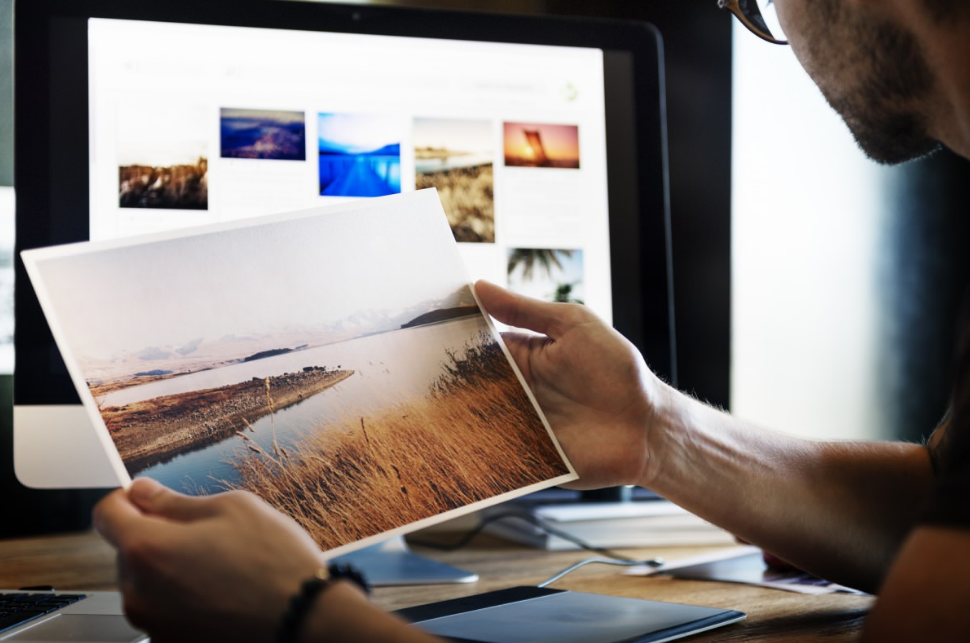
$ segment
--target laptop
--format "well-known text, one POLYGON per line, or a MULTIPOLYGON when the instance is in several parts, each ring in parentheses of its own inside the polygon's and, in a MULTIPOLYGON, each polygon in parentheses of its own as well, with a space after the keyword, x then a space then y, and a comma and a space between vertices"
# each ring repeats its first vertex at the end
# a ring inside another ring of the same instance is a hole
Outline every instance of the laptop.
POLYGON ((147 635, 132 627, 124 617, 120 594, 116 592, 78 592, 11 590, 0 590, 0 641, 43 643, 132 643, 148 641, 147 635))

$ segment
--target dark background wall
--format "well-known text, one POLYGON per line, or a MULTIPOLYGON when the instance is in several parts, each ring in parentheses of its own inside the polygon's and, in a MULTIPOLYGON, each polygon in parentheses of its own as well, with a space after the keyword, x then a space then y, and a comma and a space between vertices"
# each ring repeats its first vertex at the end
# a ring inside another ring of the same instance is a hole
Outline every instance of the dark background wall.
POLYGON ((970 163, 947 150, 920 161, 888 169, 883 180, 885 216, 881 230, 879 275, 880 315, 876 332, 880 349, 876 365, 878 398, 882 404, 883 434, 887 437, 920 442, 941 420, 949 404, 954 372, 953 346, 959 326, 970 312, 970 163))
POLYGON ((13 108, 12 104, 13 90, 13 39, 12 8, 13 0, 0 0, 0 186, 13 186, 13 108))
MULTIPOLYGON (((26 489, 16 480, 13 468, 12 421, 12 375, 0 373, 0 497, 3 501, 3 509, 0 513, 0 537, 83 526, 88 520, 89 507, 99 493, 85 492, 38 491, 26 489)), ((13 33, 12 16, 13 0, 0 0, 0 186, 12 186, 14 181, 13 172, 13 33)))

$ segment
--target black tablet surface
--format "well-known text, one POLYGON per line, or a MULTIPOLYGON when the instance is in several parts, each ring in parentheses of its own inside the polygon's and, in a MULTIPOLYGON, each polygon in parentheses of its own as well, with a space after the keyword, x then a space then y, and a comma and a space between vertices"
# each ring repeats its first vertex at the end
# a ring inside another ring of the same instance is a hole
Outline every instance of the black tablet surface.
POLYGON ((503 590, 400 610, 398 614, 426 631, 453 641, 473 643, 656 643, 674 640, 743 620, 746 614, 737 611, 526 586, 503 590))

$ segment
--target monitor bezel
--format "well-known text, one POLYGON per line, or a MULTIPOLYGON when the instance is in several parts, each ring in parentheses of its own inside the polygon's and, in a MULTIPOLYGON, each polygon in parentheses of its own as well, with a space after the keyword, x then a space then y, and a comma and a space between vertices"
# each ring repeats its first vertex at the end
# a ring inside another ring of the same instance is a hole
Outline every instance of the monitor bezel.
POLYGON ((560 18, 273 0, 235 0, 229 4, 216 0, 172 0, 161 3, 138 0, 33 0, 15 5, 15 187, 16 191, 15 334, 14 406, 81 404, 62 361, 18 254, 25 249, 88 240, 89 224, 87 43, 72 37, 78 19, 105 18, 446 39, 594 48, 630 54, 634 113, 607 123, 608 161, 611 147, 633 145, 635 168, 608 170, 614 326, 638 347, 653 371, 676 386, 676 348, 674 328, 663 52, 661 37, 652 25, 642 22, 560 18))

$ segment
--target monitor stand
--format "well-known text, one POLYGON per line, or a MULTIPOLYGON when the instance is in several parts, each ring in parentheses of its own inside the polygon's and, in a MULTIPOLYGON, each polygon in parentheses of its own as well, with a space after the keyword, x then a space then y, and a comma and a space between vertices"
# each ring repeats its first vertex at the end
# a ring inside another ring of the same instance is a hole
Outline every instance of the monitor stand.
POLYGON ((469 583, 477 581, 479 575, 413 553, 408 547, 403 536, 396 536, 378 544, 333 559, 333 562, 350 564, 361 571, 371 585, 380 587, 391 586, 469 583))

